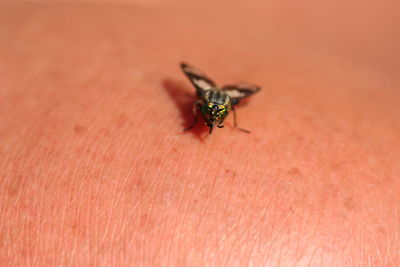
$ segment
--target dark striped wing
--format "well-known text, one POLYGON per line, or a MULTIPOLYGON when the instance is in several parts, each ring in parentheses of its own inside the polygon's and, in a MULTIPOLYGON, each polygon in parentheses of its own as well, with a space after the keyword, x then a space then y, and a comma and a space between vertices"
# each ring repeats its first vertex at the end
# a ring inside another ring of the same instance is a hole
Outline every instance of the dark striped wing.
POLYGON ((237 84, 231 85, 227 85, 222 88, 223 91, 233 100, 233 104, 237 104, 243 99, 257 92, 262 88, 259 86, 247 83, 239 83, 237 84))
POLYGON ((181 67, 183 71, 189 79, 194 86, 195 86, 198 96, 203 96, 205 91, 211 90, 211 89, 216 87, 216 84, 204 74, 199 70, 185 63, 181 63, 181 67))

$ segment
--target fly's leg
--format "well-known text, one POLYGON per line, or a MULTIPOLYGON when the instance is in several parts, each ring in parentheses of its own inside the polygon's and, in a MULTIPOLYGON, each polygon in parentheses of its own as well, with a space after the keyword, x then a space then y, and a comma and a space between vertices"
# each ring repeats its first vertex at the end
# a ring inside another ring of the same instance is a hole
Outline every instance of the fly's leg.
POLYGON ((219 128, 223 128, 224 127, 223 122, 224 121, 226 117, 223 117, 221 121, 218 123, 217 127, 219 128))
MULTIPOLYGON (((202 113, 204 112, 200 112, 203 118, 206 123, 204 124, 206 125, 210 128, 209 133, 210 134, 212 133, 213 127, 214 126, 205 115, 205 114, 202 113)), ((199 109, 201 108, 201 103, 198 103, 199 109)))
POLYGON ((247 130, 239 127, 237 125, 236 111, 235 111, 234 107, 232 107, 234 122, 234 127, 244 132, 249 133, 251 132, 247 130))
POLYGON ((201 112, 203 118, 206 122, 205 124, 210 128, 209 133, 210 134, 212 133, 213 127, 214 125, 209 121, 205 115, 201 112))
POLYGON ((194 118, 192 123, 189 127, 185 128, 184 127, 184 131, 185 131, 189 130, 193 128, 197 122, 197 110, 199 107, 199 102, 195 102, 193 106, 193 112, 194 118))

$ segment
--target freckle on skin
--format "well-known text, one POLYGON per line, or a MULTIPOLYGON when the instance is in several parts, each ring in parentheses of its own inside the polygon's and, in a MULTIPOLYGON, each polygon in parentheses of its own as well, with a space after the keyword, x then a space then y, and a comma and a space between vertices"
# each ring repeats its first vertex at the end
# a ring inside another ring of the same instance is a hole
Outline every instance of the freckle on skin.
POLYGON ((107 153, 103 155, 102 158, 101 158, 104 163, 112 163, 114 159, 114 154, 112 153, 107 153))
POLYGON ((232 174, 231 178, 235 178, 237 174, 236 171, 232 171, 228 169, 225 169, 225 173, 228 174, 232 173, 230 174, 232 174))
POLYGON ((86 132, 86 128, 80 125, 76 125, 73 129, 73 131, 77 134, 82 134, 86 132))
POLYGON ((20 184, 19 182, 21 181, 22 177, 20 174, 17 179, 14 179, 10 180, 10 183, 8 187, 8 196, 12 198, 16 196, 19 191, 20 184))
POLYGON ((354 211, 356 208, 356 206, 353 198, 351 197, 347 197, 344 201, 344 208, 349 211, 354 211))
POLYGON ((120 115, 116 117, 115 121, 116 129, 120 129, 124 127, 126 124, 128 120, 127 116, 124 114, 120 114, 120 115))
POLYGON ((154 160, 153 158, 151 164, 157 167, 160 166, 160 165, 162 161, 162 160, 158 158, 154 158, 154 160))
POLYGON ((125 187, 124 190, 128 195, 133 195, 137 194, 138 190, 144 186, 144 184, 141 178, 134 178, 130 180, 125 187))
POLYGON ((339 170, 341 167, 341 163, 337 162, 335 162, 331 164, 331 169, 334 170, 339 170))
POLYGON ((300 175, 301 174, 299 169, 297 167, 293 167, 289 169, 288 172, 289 174, 293 174, 300 175))
POLYGON ((383 235, 387 234, 387 232, 384 227, 380 226, 379 226, 377 230, 377 231, 379 234, 383 234, 383 235))
POLYGON ((75 220, 71 225, 70 227, 73 232, 76 232, 77 230, 78 224, 75 220))

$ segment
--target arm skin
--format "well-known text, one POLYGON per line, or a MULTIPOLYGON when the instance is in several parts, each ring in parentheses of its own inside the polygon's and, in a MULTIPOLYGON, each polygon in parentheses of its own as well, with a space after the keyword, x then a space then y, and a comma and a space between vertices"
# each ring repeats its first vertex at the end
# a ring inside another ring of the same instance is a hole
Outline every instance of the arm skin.
MULTIPOLYGON (((400 157, 399 80, 392 70, 399 58, 395 36, 391 34, 390 12, 375 29, 361 16, 339 16, 339 8, 322 10, 310 21, 304 6, 288 10, 283 3, 265 7, 262 0, 247 10, 233 3, 230 12, 224 12, 225 5, 216 3, 211 10, 204 5, 176 2, 168 6, 153 4, 96 5, 2 4, 0 35, 0 260, 10 266, 260 266, 400 266, 400 157), (234 128, 232 114, 225 120, 225 127, 208 135, 208 128, 199 124, 187 133, 182 130, 191 123, 194 89, 180 71, 178 63, 183 60, 193 63, 222 85, 245 80, 261 85, 263 89, 237 108, 238 126, 251 130, 249 135, 234 128), (364 22, 351 24, 344 34, 345 22, 333 25, 337 16, 350 23, 350 18, 364 22), (339 41, 336 45, 324 43, 325 36, 339 41)), ((367 15, 376 11, 362 11, 367 15)))

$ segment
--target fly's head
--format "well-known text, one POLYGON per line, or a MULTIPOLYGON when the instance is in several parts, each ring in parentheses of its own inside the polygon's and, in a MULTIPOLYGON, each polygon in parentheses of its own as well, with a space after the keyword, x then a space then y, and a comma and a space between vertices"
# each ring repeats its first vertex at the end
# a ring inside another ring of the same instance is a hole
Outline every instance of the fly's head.
POLYGON ((222 128, 222 123, 224 119, 228 114, 228 112, 230 109, 229 105, 222 104, 215 102, 206 102, 202 107, 201 111, 203 114, 206 120, 209 127, 211 128, 215 125, 217 125, 222 128))

